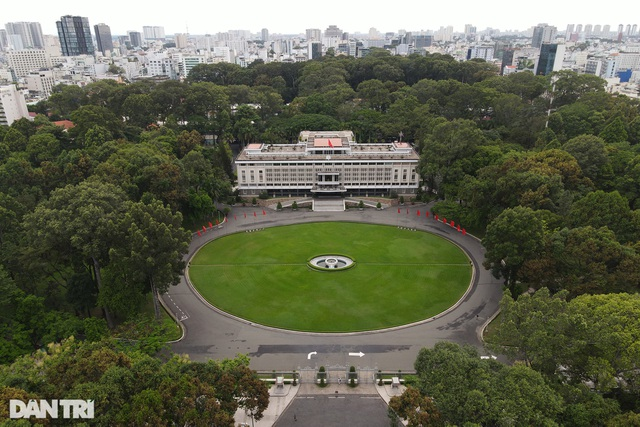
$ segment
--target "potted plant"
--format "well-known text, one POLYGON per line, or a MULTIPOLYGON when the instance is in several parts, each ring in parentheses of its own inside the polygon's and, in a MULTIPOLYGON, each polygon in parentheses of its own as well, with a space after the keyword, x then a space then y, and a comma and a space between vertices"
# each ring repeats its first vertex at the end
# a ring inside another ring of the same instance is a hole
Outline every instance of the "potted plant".
POLYGON ((291 206, 293 211, 297 211, 298 207, 297 203, 298 202, 294 201, 291 206))
POLYGON ((377 202, 376 207, 377 210, 381 210, 382 208, 381 202, 377 202))
POLYGON ((355 387, 356 385, 356 381, 357 375, 356 370, 354 366, 350 366, 349 373, 349 386, 351 387, 355 387))
POLYGON ((320 366, 319 370, 318 375, 320 382, 319 384, 321 388, 326 386, 325 376, 326 376, 325 372, 325 368, 324 366, 320 366))
POLYGON ((277 204, 277 211, 281 211, 282 209, 282 205, 280 201, 277 204))
POLYGON ((364 204, 362 200, 360 200, 358 204, 358 208, 361 212, 364 208, 364 204))
POLYGON ((252 200, 252 206, 256 206, 257 205, 257 201, 256 197, 253 197, 252 200))

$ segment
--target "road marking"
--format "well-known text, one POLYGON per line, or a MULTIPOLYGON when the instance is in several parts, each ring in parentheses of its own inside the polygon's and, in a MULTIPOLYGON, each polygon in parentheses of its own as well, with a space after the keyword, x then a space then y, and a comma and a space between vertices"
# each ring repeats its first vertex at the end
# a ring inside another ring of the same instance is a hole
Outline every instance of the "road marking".
POLYGON ((354 352, 349 352, 349 356, 352 356, 363 357, 365 354, 361 352, 356 353, 354 352))
POLYGON ((308 353, 308 357, 307 355, 308 360, 311 359, 312 354, 313 355, 317 355, 317 352, 316 351, 308 353))

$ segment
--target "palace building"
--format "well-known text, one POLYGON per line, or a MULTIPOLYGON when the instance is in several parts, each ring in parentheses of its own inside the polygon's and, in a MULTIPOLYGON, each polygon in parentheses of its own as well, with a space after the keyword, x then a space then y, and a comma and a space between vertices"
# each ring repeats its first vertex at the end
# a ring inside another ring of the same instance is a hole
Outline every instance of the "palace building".
POLYGON ((381 143, 356 143, 353 131, 302 131, 296 144, 276 144, 254 143, 248 145, 237 157, 235 162, 238 181, 238 189, 241 195, 258 195, 265 192, 272 196, 323 196, 382 195, 389 196, 392 191, 398 194, 412 194, 417 192, 420 184, 418 169, 419 156, 410 144, 405 142, 381 143))

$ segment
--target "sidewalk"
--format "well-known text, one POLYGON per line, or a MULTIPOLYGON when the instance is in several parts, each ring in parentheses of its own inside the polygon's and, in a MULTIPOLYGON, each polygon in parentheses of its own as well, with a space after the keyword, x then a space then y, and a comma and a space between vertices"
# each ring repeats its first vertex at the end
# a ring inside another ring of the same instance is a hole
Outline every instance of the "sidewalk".
POLYGON ((272 427, 278 418, 286 409, 299 391, 301 386, 293 386, 290 384, 284 384, 284 386, 279 388, 274 385, 270 386, 269 393, 270 397, 269 401, 269 405, 263 414, 263 418, 258 421, 252 421, 251 417, 239 408, 234 417, 236 424, 241 426, 262 427, 272 427))
POLYGON ((235 423, 241 426, 264 427, 270 427, 274 425, 277 420, 286 410, 296 396, 323 395, 378 395, 387 405, 393 396, 400 396, 406 387, 402 385, 396 388, 392 388, 391 385, 362 384, 355 387, 350 387, 346 384, 330 384, 325 387, 321 387, 311 383, 305 383, 295 386, 286 383, 281 389, 273 385, 269 388, 270 402, 268 408, 264 411, 262 420, 256 421, 252 421, 250 416, 240 409, 235 413, 235 423))

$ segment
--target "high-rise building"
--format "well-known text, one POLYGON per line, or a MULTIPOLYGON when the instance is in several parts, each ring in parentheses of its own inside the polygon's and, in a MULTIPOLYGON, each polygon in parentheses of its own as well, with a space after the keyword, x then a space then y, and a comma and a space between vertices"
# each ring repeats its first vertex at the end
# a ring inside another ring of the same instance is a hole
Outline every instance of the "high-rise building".
POLYGON ((569 39, 571 35, 574 31, 575 27, 575 24, 568 24, 565 33, 565 38, 568 39, 569 39))
POLYGON ((52 65, 50 57, 44 49, 26 49, 22 50, 14 50, 7 52, 7 59, 9 67, 11 68, 16 77, 23 77, 29 74, 31 71, 38 70, 45 68, 50 68, 52 65))
POLYGON ((10 126, 13 122, 22 118, 28 118, 29 114, 24 96, 21 92, 18 91, 15 85, 9 85, 5 86, 0 86, 0 125, 10 126))
POLYGON ((105 24, 101 23, 94 26, 94 30, 96 38, 98 51, 102 52, 102 56, 107 56, 107 52, 113 52, 113 42, 110 27, 105 24))
POLYGON ((532 41, 532 47, 536 48, 540 48, 543 43, 550 43, 556 38, 557 32, 557 28, 544 23, 534 27, 532 41))
POLYGON ((320 42, 312 42, 308 44, 308 59, 312 60, 313 59, 317 59, 322 57, 322 43, 320 42))
POLYGON ((540 54, 537 65, 535 75, 547 75, 554 71, 559 71, 562 67, 566 45, 554 43, 544 43, 540 49, 540 54))
POLYGON ((93 46, 91 32, 89 22, 87 17, 66 15, 61 17, 60 21, 56 21, 57 28, 63 56, 93 55, 95 51, 93 46))
MULTIPOLYGON (((30 48, 42 49, 44 46, 44 41, 41 26, 39 22, 11 22, 4 25, 9 37, 15 35, 20 37, 22 44, 21 49, 30 48)), ((14 49, 18 49, 17 47, 13 47, 14 49)))
POLYGON ((180 49, 184 49, 187 48, 188 44, 188 34, 184 33, 177 33, 174 35, 174 39, 176 46, 176 48, 180 49))
POLYGON ((336 37, 340 39, 342 38, 343 31, 340 29, 335 25, 331 25, 325 30, 324 35, 324 37, 336 37))
POLYGON ((7 33, 5 29, 0 29, 0 50, 4 50, 3 51, 7 49, 9 45, 7 33))
POLYGON ((131 48, 137 48, 142 47, 142 34, 139 32, 133 31, 129 31, 128 33, 129 37, 129 41, 131 48))
POLYGON ((320 41, 322 38, 322 34, 320 29, 306 29, 306 40, 309 41, 320 41))
POLYGON ((143 26, 143 35, 145 40, 164 40, 165 36, 164 27, 160 26, 143 26))
POLYGON ((592 35, 593 31, 593 26, 590 24, 586 24, 584 28, 585 37, 589 37, 592 35))
POLYGON ((267 41, 269 40, 269 32, 267 28, 263 28, 261 31, 261 40, 266 42, 267 41))

